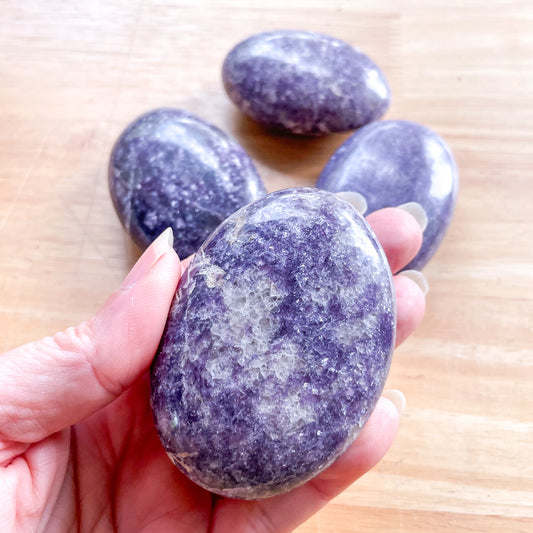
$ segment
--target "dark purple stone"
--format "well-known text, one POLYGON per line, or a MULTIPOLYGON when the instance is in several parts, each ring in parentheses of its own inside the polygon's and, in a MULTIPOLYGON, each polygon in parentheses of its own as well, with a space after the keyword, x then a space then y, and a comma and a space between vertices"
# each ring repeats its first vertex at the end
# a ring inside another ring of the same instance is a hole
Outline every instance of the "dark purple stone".
POLYGON ((395 303, 391 273, 385 255, 369 226, 350 204, 334 194, 315 189, 303 188, 277 191, 241 209, 224 221, 202 246, 179 283, 159 350, 151 369, 151 400, 159 436, 172 461, 196 483, 220 495, 249 499, 260 498, 282 493, 308 480, 331 464, 358 435, 380 396, 389 368, 395 337, 395 303))
POLYGON ((296 134, 313 135, 350 130, 377 119, 384 114, 390 103, 390 90, 384 75, 377 65, 363 53, 347 43, 326 35, 304 31, 286 31, 263 32, 250 37, 233 48, 225 60, 222 73, 224 86, 230 98, 244 113, 263 124, 282 128, 296 134))
POLYGON ((427 218, 427 225, 424 231, 422 247, 417 255, 404 269, 421 269, 433 256, 442 240, 451 220, 456 200, 458 185, 457 167, 450 149, 440 137, 427 127, 408 121, 391 120, 373 123, 362 128, 349 137, 333 155, 318 178, 317 187, 334 192, 349 191, 361 194, 366 200, 369 213, 385 207, 394 207, 414 201, 424 208, 427 218))
POLYGON ((114 206, 123 225, 139 247, 145 248, 167 227, 173 227, 175 250, 183 259, 195 252, 207 237, 221 222, 238 209, 264 195, 266 191, 252 162, 243 149, 229 136, 214 126, 195 116, 182 110, 163 108, 146 113, 129 125, 116 142, 111 155, 109 170, 109 185, 114 206))

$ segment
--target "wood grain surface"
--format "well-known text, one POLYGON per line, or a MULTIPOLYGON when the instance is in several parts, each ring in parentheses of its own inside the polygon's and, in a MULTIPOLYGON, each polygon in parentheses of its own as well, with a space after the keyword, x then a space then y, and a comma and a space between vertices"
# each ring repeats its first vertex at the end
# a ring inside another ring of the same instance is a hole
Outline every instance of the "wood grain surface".
POLYGON ((387 386, 403 390, 408 400, 396 442, 382 463, 299 528, 298 533, 479 531, 484 532, 533 532, 533 349, 533 1, 492 0, 271 0, 267 2, 232 0, 116 0, 83 2, 0 0, 0 351, 65 328, 90 316, 118 285, 139 254, 122 229, 108 196, 106 167, 111 146, 125 125, 141 112, 164 105, 188 109, 232 134, 249 152, 270 190, 314 183, 323 165, 347 135, 314 139, 270 136, 236 111, 224 93, 220 79, 220 66, 229 48, 251 33, 276 28, 299 28, 324 32, 351 42, 371 56, 385 70, 394 98, 386 118, 412 119, 429 126, 447 140, 457 159, 461 182, 456 214, 443 244, 424 272, 430 283, 425 322, 396 353, 387 386))

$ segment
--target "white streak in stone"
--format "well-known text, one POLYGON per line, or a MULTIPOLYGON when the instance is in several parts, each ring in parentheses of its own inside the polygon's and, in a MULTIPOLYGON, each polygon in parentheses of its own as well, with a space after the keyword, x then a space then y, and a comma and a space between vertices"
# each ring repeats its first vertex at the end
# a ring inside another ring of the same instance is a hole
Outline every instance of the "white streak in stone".
POLYGON ((381 99, 386 99, 388 95, 388 88, 383 82, 378 71, 374 69, 366 71, 366 80, 367 86, 377 94, 381 99))
POLYGON ((208 262, 206 262, 198 272, 198 275, 204 275, 207 287, 212 288, 217 287, 221 285, 223 281, 223 277, 226 273, 223 269, 219 267, 208 262))

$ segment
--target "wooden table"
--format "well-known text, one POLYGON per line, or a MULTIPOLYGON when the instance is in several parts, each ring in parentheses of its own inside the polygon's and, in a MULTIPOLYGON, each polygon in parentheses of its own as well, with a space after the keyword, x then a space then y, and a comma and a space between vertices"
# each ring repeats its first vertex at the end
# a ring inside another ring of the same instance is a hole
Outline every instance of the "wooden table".
POLYGON ((119 283, 138 255, 114 213, 107 189, 106 170, 110 148, 123 127, 139 113, 163 105, 188 109, 231 133, 249 152, 270 189, 313 184, 324 164, 346 135, 316 139, 271 137, 236 112, 220 85, 220 67, 227 50, 250 33, 275 28, 301 28, 329 33, 359 46, 384 69, 393 90, 393 103, 386 118, 405 118, 427 124, 447 140, 455 153, 462 181, 455 217, 442 247, 424 271, 431 286, 423 325, 396 353, 388 386, 404 390, 408 402, 396 443, 381 464, 297 530, 301 533, 470 531, 489 532, 533 531, 533 425, 532 421, 533 313, 533 7, 532 1, 466 0, 457 3, 441 0, 314 0, 224 1, 120 0, 85 2, 37 1, 1 2, 0 7, 0 351, 53 332, 90 316, 119 283))

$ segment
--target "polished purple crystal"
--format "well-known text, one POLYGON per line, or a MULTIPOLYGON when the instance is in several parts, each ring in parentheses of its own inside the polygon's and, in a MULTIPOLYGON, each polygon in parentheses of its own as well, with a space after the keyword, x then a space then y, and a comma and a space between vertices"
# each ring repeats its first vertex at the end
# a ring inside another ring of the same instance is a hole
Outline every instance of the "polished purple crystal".
POLYGON ((390 268, 374 233, 352 206, 337 195, 316 189, 302 188, 274 192, 231 215, 204 243, 180 281, 160 346, 151 370, 151 400, 159 436, 172 461, 195 482, 216 493, 237 498, 261 498, 284 492, 302 483, 331 464, 357 436, 375 406, 387 376, 395 339, 395 302, 390 268))
POLYGON ((231 50, 225 60, 222 73, 224 86, 230 98, 245 114, 266 125, 279 127, 297 134, 313 135, 350 130, 377 119, 384 114, 390 103, 390 90, 383 73, 371 59, 349 44, 335 38, 314 32, 284 30, 257 34, 240 43, 231 50))
POLYGON ((112 151, 109 168, 109 186, 115 208, 122 223, 138 246, 145 248, 165 229, 170 226, 174 232, 175 249, 179 256, 184 258, 196 252, 207 236, 224 220, 239 208, 264 195, 266 191, 252 162, 243 149, 229 136, 214 126, 187 112, 177 109, 162 108, 144 114, 128 126, 118 139, 112 151))
POLYGON ((422 247, 417 255, 405 268, 410 269, 421 269, 433 256, 442 240, 451 220, 456 200, 458 185, 457 167, 449 147, 435 132, 417 123, 399 120, 388 120, 367 125, 350 136, 333 155, 323 170, 317 182, 317 187, 334 192, 349 191, 361 194, 366 200, 369 213, 384 207, 394 207, 415 201, 423 208, 427 217, 427 225, 424 231, 422 247))

